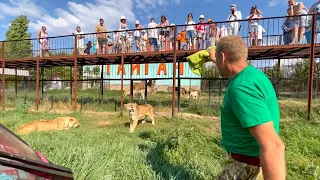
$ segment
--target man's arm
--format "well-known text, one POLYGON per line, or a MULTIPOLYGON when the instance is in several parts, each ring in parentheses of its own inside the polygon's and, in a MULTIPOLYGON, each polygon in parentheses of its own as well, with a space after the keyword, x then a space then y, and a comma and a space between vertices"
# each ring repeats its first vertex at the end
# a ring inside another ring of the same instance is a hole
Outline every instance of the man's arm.
POLYGON ((275 131, 274 128, 273 122, 268 122, 264 124, 249 128, 249 130, 254 137, 258 142, 260 146, 260 158, 261 166, 263 171, 264 179, 269 180, 285 180, 286 178, 285 154, 285 145, 275 131))

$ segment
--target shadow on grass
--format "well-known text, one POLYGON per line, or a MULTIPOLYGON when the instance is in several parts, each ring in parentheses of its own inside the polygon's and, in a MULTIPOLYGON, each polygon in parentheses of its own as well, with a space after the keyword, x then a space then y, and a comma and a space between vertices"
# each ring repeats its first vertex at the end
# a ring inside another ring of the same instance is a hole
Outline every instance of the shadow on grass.
MULTIPOLYGON (((178 180, 193 179, 190 173, 183 166, 179 165, 174 165, 170 163, 166 155, 166 152, 173 151, 177 150, 178 144, 177 139, 171 138, 163 142, 157 142, 156 146, 151 148, 145 145, 140 144, 138 148, 142 151, 147 151, 147 160, 150 164, 152 167, 152 169, 157 175, 161 179, 167 180, 172 179, 178 180)), ((149 139, 151 136, 150 132, 144 132, 139 134, 140 138, 145 139, 149 139)))

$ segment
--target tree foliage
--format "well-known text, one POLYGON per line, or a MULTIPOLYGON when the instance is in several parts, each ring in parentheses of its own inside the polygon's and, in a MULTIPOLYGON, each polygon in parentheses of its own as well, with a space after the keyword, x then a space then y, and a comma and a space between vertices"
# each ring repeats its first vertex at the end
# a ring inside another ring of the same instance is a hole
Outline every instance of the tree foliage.
POLYGON ((27 17, 22 15, 17 17, 12 21, 11 20, 11 25, 6 33, 6 41, 10 41, 9 42, 5 42, 5 46, 6 58, 10 59, 11 58, 23 58, 32 57, 32 45, 30 40, 27 40, 31 38, 31 33, 28 33, 28 27, 29 21, 27 17))
POLYGON ((264 73, 270 78, 284 78, 284 73, 285 75, 284 69, 280 69, 282 68, 276 63, 273 67, 264 68, 264 73))
MULTIPOLYGON (((291 78, 293 78, 297 81, 301 83, 308 83, 309 73, 310 64, 310 60, 309 59, 305 59, 302 61, 298 62, 294 65, 293 72, 291 75, 291 78)), ((313 68, 314 66, 313 72, 313 76, 314 78, 317 77, 317 71, 316 67, 317 67, 316 61, 314 61, 314 63, 313 68)))

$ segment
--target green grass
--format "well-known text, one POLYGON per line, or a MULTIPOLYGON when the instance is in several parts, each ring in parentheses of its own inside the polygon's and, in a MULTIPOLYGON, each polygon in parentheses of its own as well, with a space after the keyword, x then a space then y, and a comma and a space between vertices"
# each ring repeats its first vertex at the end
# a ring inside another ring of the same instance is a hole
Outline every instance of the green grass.
MULTIPOLYGON (((195 118, 191 119, 178 117, 173 120, 163 117, 157 117, 155 127, 151 123, 139 124, 136 129, 135 133, 129 133, 127 125, 128 116, 120 117, 113 115, 108 116, 104 113, 71 113, 70 115, 76 117, 82 125, 78 128, 64 131, 32 133, 21 137, 35 149, 40 151, 53 163, 71 168, 76 179, 131 179, 210 179, 222 169, 222 165, 226 159, 226 153, 221 145, 221 140, 218 121, 195 118), (95 125, 101 121, 109 121, 114 124, 110 127, 99 128, 95 125)), ((282 119, 280 134, 286 145, 287 179, 307 180, 320 178, 320 121, 305 121, 305 103, 287 103, 293 101, 286 101, 281 104, 282 119)), ((37 119, 52 119, 63 115, 45 112, 28 112, 23 104, 19 103, 15 110, 0 112, 0 122, 10 129, 14 131, 22 124, 37 119)), ((219 114, 218 107, 209 105, 203 101, 189 106, 188 112, 194 111, 198 114, 205 115, 219 114)), ((319 109, 314 108, 314 115, 319 118, 319 109)))

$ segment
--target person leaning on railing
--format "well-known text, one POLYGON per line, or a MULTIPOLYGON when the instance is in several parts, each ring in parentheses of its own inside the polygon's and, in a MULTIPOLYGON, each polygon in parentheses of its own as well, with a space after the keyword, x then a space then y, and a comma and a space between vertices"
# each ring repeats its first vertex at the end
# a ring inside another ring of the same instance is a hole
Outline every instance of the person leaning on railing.
POLYGON ((302 2, 298 2, 295 0, 289 0, 288 3, 288 8, 287 10, 288 16, 294 16, 296 17, 291 17, 292 23, 292 41, 290 44, 290 45, 298 43, 299 44, 300 44, 302 39, 305 32, 305 26, 307 26, 308 20, 308 16, 299 16, 308 14, 308 10, 302 2), (298 42, 296 42, 296 37, 298 37, 298 42))

